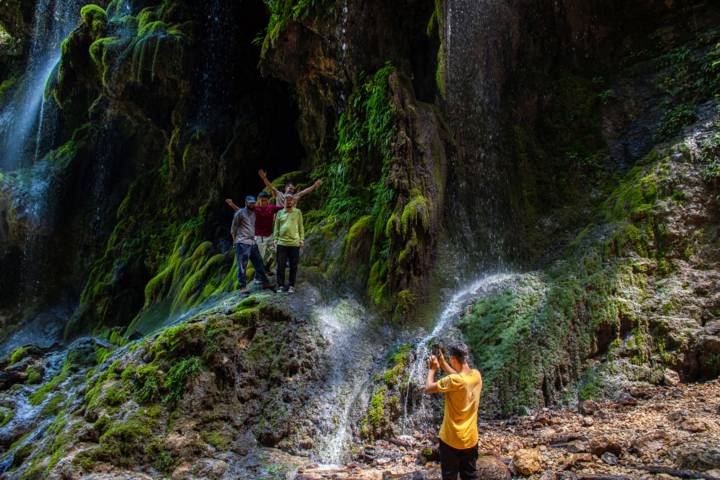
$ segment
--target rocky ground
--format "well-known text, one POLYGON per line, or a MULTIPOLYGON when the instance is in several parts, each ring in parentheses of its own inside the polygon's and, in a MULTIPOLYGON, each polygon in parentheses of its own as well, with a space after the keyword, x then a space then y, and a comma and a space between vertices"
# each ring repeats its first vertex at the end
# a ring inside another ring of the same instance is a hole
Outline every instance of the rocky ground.
MULTIPOLYGON (((480 458, 478 462, 483 480, 526 478, 531 480, 572 479, 618 480, 623 479, 720 478, 720 380, 702 384, 681 384, 671 387, 636 388, 623 392, 614 400, 601 403, 586 401, 576 407, 559 409, 544 409, 534 415, 480 423, 480 458)), ((305 480, 326 478, 349 479, 401 479, 405 480, 440 479, 437 460, 437 438, 428 431, 400 437, 389 442, 380 440, 366 446, 359 454, 359 460, 342 467, 328 467, 310 463, 300 468, 296 479, 305 480)))

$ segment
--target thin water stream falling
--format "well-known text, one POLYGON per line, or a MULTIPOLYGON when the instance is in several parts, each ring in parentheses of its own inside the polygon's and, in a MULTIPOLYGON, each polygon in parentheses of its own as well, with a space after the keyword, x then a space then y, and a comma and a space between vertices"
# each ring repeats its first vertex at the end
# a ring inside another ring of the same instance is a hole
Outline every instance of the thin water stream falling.
POLYGON ((30 165, 36 161, 44 143, 42 137, 45 132, 54 133, 54 125, 43 125, 50 121, 58 120, 44 117, 45 104, 43 96, 46 81, 60 60, 62 42, 72 30, 80 17, 80 10, 85 3, 81 0, 39 0, 36 6, 32 46, 29 53, 27 66, 14 102, 9 103, 0 117, 0 135, 4 136, 4 141, 0 148, 0 166, 4 170, 9 171, 30 165))
POLYGON ((361 305, 353 300, 344 299, 331 306, 320 307, 316 312, 323 334, 329 342, 328 357, 330 364, 324 387, 324 393, 318 402, 321 416, 325 421, 318 451, 320 460, 332 464, 342 463, 353 435, 351 420, 368 404, 368 389, 374 369, 376 353, 383 348, 383 338, 389 338, 389 332, 383 332, 371 316, 367 314, 361 305))
MULTIPOLYGON (((317 460, 329 465, 342 464, 346 459, 358 430, 354 423, 368 406, 374 374, 381 372, 384 365, 382 359, 387 357, 386 352, 407 343, 407 332, 395 332, 391 327, 383 327, 354 300, 343 299, 333 304, 316 309, 316 319, 329 345, 326 353, 329 364, 321 395, 308 408, 308 412, 317 411, 317 419, 321 424, 319 433, 315 438, 317 445, 317 460)), ((411 365, 407 391, 411 392, 411 384, 415 391, 424 384, 424 377, 427 373, 427 354, 430 341, 446 332, 454 324, 462 310, 474 300, 505 284, 513 275, 503 273, 489 275, 459 291, 450 299, 430 334, 421 338, 416 347, 415 359, 411 365)), ((425 395, 421 399, 419 405, 410 405, 409 394, 405 399, 405 412, 412 411, 412 415, 405 415, 401 423, 404 433, 427 420, 428 414, 425 404, 425 395)))
POLYGON ((407 433, 412 426, 422 423, 428 418, 428 410, 426 406, 426 395, 421 395, 419 405, 410 405, 410 395, 413 383, 418 388, 423 388, 428 370, 428 348, 431 341, 446 332, 457 320, 461 312, 473 301, 493 291, 500 286, 505 284, 514 275, 506 273, 499 273, 486 276, 456 293, 447 304, 432 332, 420 340, 416 348, 415 358, 410 368, 404 403, 404 417, 402 423, 403 433, 407 433), (407 415, 408 409, 412 407, 412 416, 407 415))

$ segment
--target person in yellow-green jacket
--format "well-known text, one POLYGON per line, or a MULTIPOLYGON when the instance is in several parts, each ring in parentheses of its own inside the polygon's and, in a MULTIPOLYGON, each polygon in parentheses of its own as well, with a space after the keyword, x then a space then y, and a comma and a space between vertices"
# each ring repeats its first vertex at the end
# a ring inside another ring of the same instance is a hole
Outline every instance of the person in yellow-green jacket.
POLYGON ((278 286, 276 292, 282 294, 285 290, 285 271, 288 260, 290 266, 289 283, 287 291, 290 294, 294 293, 294 288, 299 260, 300 248, 304 246, 304 229, 302 212, 294 207, 296 200, 292 194, 287 194, 284 196, 285 204, 285 208, 277 213, 276 216, 273 237, 274 241, 273 243, 277 251, 277 276, 278 286))

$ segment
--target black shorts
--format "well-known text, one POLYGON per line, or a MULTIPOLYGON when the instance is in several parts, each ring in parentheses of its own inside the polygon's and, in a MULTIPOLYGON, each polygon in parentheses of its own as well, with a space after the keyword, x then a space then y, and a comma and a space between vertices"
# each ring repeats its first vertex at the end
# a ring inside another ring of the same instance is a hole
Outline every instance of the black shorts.
POLYGON ((439 451, 441 464, 442 480, 457 480, 458 474, 461 480, 479 480, 477 469, 478 451, 478 446, 467 449, 457 449, 450 446, 440 440, 440 446, 439 451))

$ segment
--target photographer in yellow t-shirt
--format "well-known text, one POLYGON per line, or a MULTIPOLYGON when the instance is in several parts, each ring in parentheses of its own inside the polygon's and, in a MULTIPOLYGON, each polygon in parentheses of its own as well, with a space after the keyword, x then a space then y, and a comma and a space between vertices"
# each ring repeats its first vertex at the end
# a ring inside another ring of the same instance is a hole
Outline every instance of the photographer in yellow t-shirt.
POLYGON ((479 480, 476 465, 478 457, 478 440, 477 417, 480 396, 482 388, 482 379, 478 370, 472 369, 468 366, 469 352, 468 348, 464 343, 458 342, 449 346, 450 366, 446 362, 441 349, 437 358, 431 354, 429 361, 429 371, 425 387, 425 393, 445 393, 445 406, 444 419, 439 433, 442 480, 456 480, 459 473, 461 480, 479 480), (435 375, 440 366, 449 375, 434 383, 435 375))

